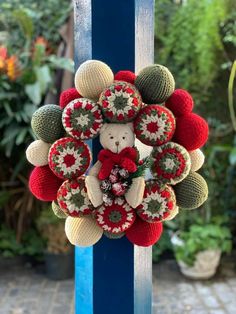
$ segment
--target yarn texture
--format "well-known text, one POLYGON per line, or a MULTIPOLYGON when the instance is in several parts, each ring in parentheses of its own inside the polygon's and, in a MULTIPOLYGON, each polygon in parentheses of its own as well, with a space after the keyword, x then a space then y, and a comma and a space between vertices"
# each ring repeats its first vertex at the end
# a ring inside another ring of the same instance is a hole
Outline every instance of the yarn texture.
POLYGON ((174 187, 175 192, 176 196, 177 205, 181 208, 188 209, 194 209, 200 207, 206 200, 208 196, 208 187, 206 182, 202 176, 195 172, 191 172, 185 179, 174 187))
POLYGON ((81 140, 92 139, 97 136, 102 126, 103 119, 102 116, 101 111, 96 103, 88 99, 84 98, 80 98, 72 101, 66 106, 63 112, 62 121, 65 131, 73 137, 81 140))
POLYGON ((46 143, 41 140, 35 140, 35 141, 31 143, 28 147, 26 151, 26 157, 27 159, 32 165, 37 166, 44 166, 48 164, 48 155, 50 147, 50 143, 46 143))
POLYGON ((120 71, 116 73, 114 79, 118 81, 124 81, 130 83, 134 85, 134 84, 136 77, 135 73, 134 73, 131 71, 120 71))
POLYGON ((164 66, 157 64, 151 65, 141 70, 137 76, 135 81, 135 85, 140 92, 144 103, 149 104, 158 104, 162 103, 174 92, 175 86, 175 82, 173 76, 169 70, 164 66))
POLYGON ((56 176, 55 176, 48 166, 45 166, 41 167, 35 167, 32 172, 29 179, 29 188, 32 194, 38 199, 44 201, 53 201, 57 199, 57 192, 59 188, 63 181, 56 176))
POLYGON ((182 89, 176 89, 170 97, 166 100, 165 104, 167 108, 171 110, 176 117, 184 115, 190 113, 193 109, 194 104, 193 101, 192 96, 186 91, 182 89))
POLYGON ((202 166, 204 164, 205 158, 205 157, 203 153, 200 149, 196 149, 198 150, 190 151, 189 153, 191 160, 191 171, 195 171, 195 172, 199 170, 202 166))
POLYGON ((56 140, 63 136, 65 132, 63 128, 61 118, 62 120, 62 110, 59 106, 55 105, 45 105, 41 107, 33 114, 31 122, 32 129, 36 136, 43 141, 48 143, 52 143, 56 140))
POLYGON ((63 183, 58 190, 57 195, 57 200, 60 207, 67 215, 75 217, 78 217, 91 214, 93 212, 94 208, 91 203, 89 199, 88 200, 87 191, 85 185, 85 181, 84 177, 81 177, 74 180, 68 180, 63 182, 63 183))
POLYGON ((179 117, 176 122, 176 128, 173 140, 174 141, 185 147, 188 151, 191 151, 199 148, 203 146, 206 142, 208 138, 208 132, 209 134, 208 126, 207 122, 201 117, 198 115, 194 113, 189 113, 189 114, 179 117))
POLYGON ((134 244, 139 246, 146 247, 153 245, 159 240, 163 231, 163 227, 162 223, 159 222, 155 223, 149 223, 140 219, 141 218, 137 217, 134 224, 133 224, 131 228, 127 230, 126 235, 126 236, 130 242, 134 244))
POLYGON ((58 218, 63 219, 67 218, 68 216, 60 207, 56 201, 53 201, 51 205, 52 205, 52 209, 54 213, 58 218))
POLYGON ((113 83, 114 77, 113 73, 109 66, 102 62, 97 60, 89 60, 80 65, 80 66, 77 70, 75 76, 75 87, 79 94, 86 98, 97 100, 102 91, 107 87, 113 83))
POLYGON ((180 145, 173 142, 170 142, 154 148, 152 154, 152 161, 153 161, 151 169, 153 176, 159 181, 163 183, 175 184, 183 180, 187 176, 189 172, 191 167, 191 163, 189 154, 185 148, 180 145))
POLYGON ((82 97, 75 88, 71 88, 66 90, 61 93, 59 101, 60 107, 60 108, 64 109, 70 102, 74 100, 82 97))
POLYGON ((137 114, 142 104, 142 100, 140 94, 136 88, 132 85, 126 82, 115 82, 103 91, 100 96, 99 101, 103 114, 110 122, 121 123, 132 121, 137 114))
POLYGON ((89 216, 85 216, 87 217, 82 217, 78 218, 70 217, 67 218, 65 224, 65 232, 69 241, 74 245, 84 247, 92 246, 93 245, 99 241, 103 234, 103 229, 98 226, 93 218, 89 216))
POLYGON ((138 139, 145 144, 151 146, 157 146, 163 144, 172 139, 175 129, 175 119, 173 115, 170 110, 162 106, 156 105, 150 105, 141 109, 137 117, 134 122, 135 133, 138 139))
POLYGON ((69 137, 65 137, 58 140, 51 146, 49 153, 49 166, 54 173, 56 175, 60 178, 65 179, 71 179, 79 177, 85 173, 89 166, 91 161, 91 154, 88 145, 83 142, 77 140, 69 137))

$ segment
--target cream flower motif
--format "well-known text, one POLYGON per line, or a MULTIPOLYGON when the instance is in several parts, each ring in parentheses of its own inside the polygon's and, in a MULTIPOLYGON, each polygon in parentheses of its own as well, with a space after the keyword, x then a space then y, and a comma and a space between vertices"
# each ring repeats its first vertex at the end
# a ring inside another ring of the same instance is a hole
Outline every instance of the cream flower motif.
POLYGON ((160 138, 165 135, 166 121, 161 117, 147 116, 146 119, 143 119, 140 126, 142 131, 145 132, 145 136, 150 138, 152 140, 156 140, 160 138), (149 123, 156 123, 158 127, 158 130, 154 132, 150 132, 147 127, 149 123))
POLYGON ((175 166, 175 161, 173 159, 167 158, 166 159, 163 163, 167 169, 173 170, 175 166))
POLYGON ((70 148, 66 147, 68 148, 64 148, 62 152, 57 156, 57 163, 60 164, 60 167, 64 174, 64 175, 74 173, 82 164, 82 159, 79 153, 78 152, 74 147, 70 148), (64 158, 68 155, 72 155, 75 159, 75 163, 72 165, 68 167, 67 166, 64 160, 64 158))
POLYGON ((153 218, 163 216, 163 215, 168 209, 166 199, 159 194, 158 192, 154 193, 153 192, 147 196, 143 201, 143 210, 146 212, 147 216, 153 218), (160 208, 156 213, 152 213, 152 212, 148 210, 148 205, 151 200, 155 200, 156 201, 160 204, 160 208))
POLYGON ((80 114, 79 116, 74 119, 78 122, 77 123, 83 127, 89 124, 90 121, 89 118, 88 114, 84 115, 80 114))

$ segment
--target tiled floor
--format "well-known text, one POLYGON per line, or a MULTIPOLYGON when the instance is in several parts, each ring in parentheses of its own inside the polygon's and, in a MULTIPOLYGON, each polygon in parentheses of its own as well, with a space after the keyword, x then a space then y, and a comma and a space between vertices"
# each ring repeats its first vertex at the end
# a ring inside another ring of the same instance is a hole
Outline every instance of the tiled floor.
MULTIPOLYGON (((218 274, 214 279, 207 281, 193 281, 185 279, 179 272, 175 261, 166 261, 154 266, 153 271, 153 314, 219 314, 227 313, 230 314, 236 314, 236 277, 234 261, 230 260, 226 261, 218 274)), ((23 267, 14 267, 16 268, 0 269, 0 314, 70 314, 74 313, 74 298, 73 294, 74 286, 73 280, 60 281, 58 282, 49 280, 42 274, 37 273, 34 269, 23 267)))

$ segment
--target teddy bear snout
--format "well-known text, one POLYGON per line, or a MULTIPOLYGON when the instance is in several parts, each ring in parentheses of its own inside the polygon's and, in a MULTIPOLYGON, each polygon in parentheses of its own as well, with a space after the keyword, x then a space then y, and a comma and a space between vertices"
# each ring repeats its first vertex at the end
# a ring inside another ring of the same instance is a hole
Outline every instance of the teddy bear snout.
POLYGON ((117 146, 119 146, 119 141, 116 141, 115 144, 117 146))

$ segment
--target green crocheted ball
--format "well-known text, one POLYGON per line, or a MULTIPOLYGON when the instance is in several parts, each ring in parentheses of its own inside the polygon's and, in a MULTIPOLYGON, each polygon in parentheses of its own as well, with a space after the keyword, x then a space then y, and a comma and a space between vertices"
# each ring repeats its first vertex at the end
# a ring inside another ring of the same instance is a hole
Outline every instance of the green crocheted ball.
POLYGON ((146 67, 140 71, 135 81, 135 85, 138 89, 141 94, 144 103, 149 104, 160 104, 164 102, 168 98, 169 98, 174 91, 175 87, 175 82, 173 76, 169 70, 164 66, 157 64, 146 67))
POLYGON ((64 219, 68 217, 68 216, 60 207, 56 201, 53 201, 51 205, 52 207, 52 209, 55 215, 59 218, 64 219))
POLYGON ((34 113, 32 117, 31 124, 34 134, 40 139, 48 143, 52 143, 63 136, 65 132, 63 128, 62 121, 62 110, 59 106, 50 104, 51 105, 45 105, 41 107, 35 112, 34 113))
POLYGON ((173 187, 175 192, 176 196, 177 205, 182 208, 187 209, 193 209, 197 208, 203 204, 207 199, 208 195, 208 187, 206 182, 202 176, 195 172, 191 172, 183 181, 177 184, 173 187))

